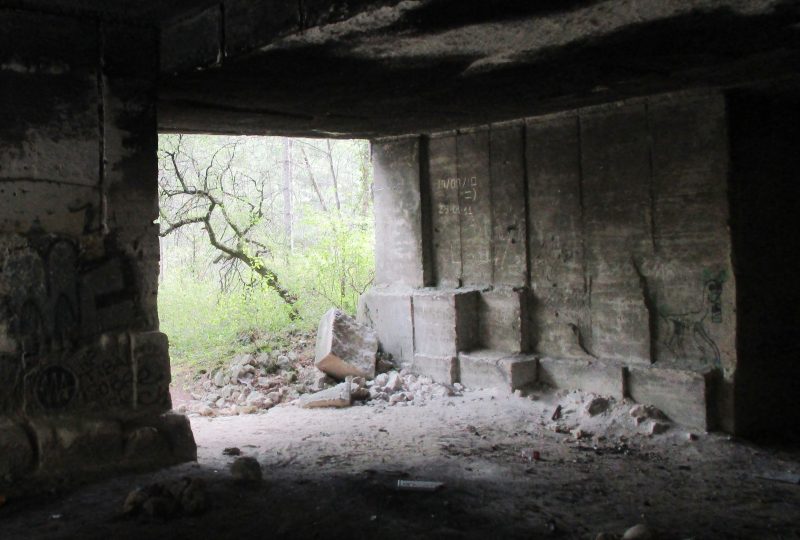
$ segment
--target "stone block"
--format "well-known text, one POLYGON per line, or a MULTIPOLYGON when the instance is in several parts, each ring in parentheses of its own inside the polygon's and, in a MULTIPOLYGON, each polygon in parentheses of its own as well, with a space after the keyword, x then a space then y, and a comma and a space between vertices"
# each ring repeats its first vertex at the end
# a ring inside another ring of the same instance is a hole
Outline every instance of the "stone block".
POLYGON ((460 382, 468 387, 480 388, 490 387, 502 389, 510 392, 537 381, 537 359, 532 356, 516 354, 492 350, 478 350, 465 353, 458 353, 460 382))
POLYGON ((563 389, 575 389, 620 399, 624 398, 624 374, 622 366, 597 360, 540 358, 538 366, 538 380, 553 387, 563 389))
POLYGON ((411 291, 399 292, 383 289, 373 288, 359 298, 358 316, 356 320, 374 329, 383 352, 391 354, 395 362, 400 364, 413 362, 413 347, 414 343, 412 311, 411 291))
POLYGON ((339 380, 344 379, 348 375, 370 378, 375 377, 376 355, 378 348, 378 341, 376 333, 370 328, 360 323, 340 310, 333 308, 326 313, 321 320, 318 328, 315 355, 315 365, 318 369, 339 380))
POLYGON ((677 369, 646 367, 628 367, 627 386, 629 396, 638 403, 655 406, 666 414, 674 421, 685 426, 705 430, 714 429, 714 420, 711 411, 711 387, 715 374, 713 370, 703 373, 677 369))
POLYGON ((430 377, 434 381, 445 384, 453 384, 460 381, 458 358, 455 356, 431 356, 416 354, 411 368, 413 372, 430 377))
POLYGON ((137 412, 160 413, 171 409, 171 397, 169 391, 169 385, 171 380, 168 339, 166 335, 160 332, 131 333, 131 340, 132 362, 134 367, 136 390, 135 408, 137 412))
POLYGON ((457 356, 458 352, 473 349, 478 342, 478 310, 479 294, 477 290, 428 290, 416 291, 413 296, 414 344, 415 355, 420 354, 426 356, 457 356))
POLYGON ((10 420, 0 418, 0 486, 6 481, 22 475, 31 469, 33 464, 34 452, 26 432, 22 427, 10 420))
POLYGON ((299 398, 299 405, 303 408, 319 408, 330 407, 339 408, 348 407, 352 404, 351 387, 351 382, 348 380, 333 387, 311 394, 305 394, 299 398))
POLYGON ((527 289, 512 289, 508 288, 481 292, 479 307, 479 341, 482 348, 513 352, 526 352, 529 348, 528 314, 527 310, 528 302, 528 296, 527 289))
POLYGON ((118 465, 123 455, 123 440, 121 423, 115 421, 78 419, 61 417, 57 419, 34 418, 28 422, 36 437, 39 466, 42 471, 49 472, 59 471, 64 472, 97 470, 118 465))
POLYGON ((168 464, 197 460, 197 448, 189 420, 185 415, 172 412, 168 412, 154 417, 144 418, 126 426, 126 455, 129 450, 129 444, 145 444, 148 439, 153 438, 153 443, 156 447, 149 450, 157 459, 159 455, 164 459, 159 463, 168 464), (163 448, 162 443, 152 437, 152 429, 157 430, 159 437, 167 443, 169 452, 165 455, 157 453, 158 448, 163 448), (150 434, 141 433, 137 437, 138 441, 132 441, 130 435, 139 429, 145 429, 150 434))

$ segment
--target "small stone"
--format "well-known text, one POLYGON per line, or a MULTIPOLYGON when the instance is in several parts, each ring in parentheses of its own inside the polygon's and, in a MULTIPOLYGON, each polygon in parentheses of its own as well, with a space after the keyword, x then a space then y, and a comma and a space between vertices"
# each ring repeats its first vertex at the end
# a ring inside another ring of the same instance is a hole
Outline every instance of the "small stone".
POLYGON ((465 387, 460 383, 456 382, 457 383, 454 383, 453 387, 457 392, 461 392, 463 391, 465 387))
POLYGON ((207 417, 211 417, 215 416, 215 413, 213 409, 207 405, 204 405, 199 408, 197 412, 202 416, 207 417))
POLYGON ((123 507, 123 514, 132 514, 137 513, 142 509, 142 505, 146 502, 149 497, 146 491, 141 488, 136 488, 129 493, 124 502, 123 507))
POLYGON ((231 475, 237 480, 244 482, 260 482, 262 479, 262 470, 260 465, 256 459, 252 457, 239 457, 231 464, 231 475))
POLYGON ((651 540, 655 537, 650 530, 646 525, 642 524, 638 524, 626 530, 622 537, 622 540, 651 540))
POLYGON ((288 360, 291 362, 296 362, 298 359, 298 354, 294 351, 289 351, 287 354, 288 360))
POLYGON ((219 398, 215 403, 215 405, 219 408, 221 408, 225 406, 226 402, 225 398, 219 398))
POLYGON ((225 386, 228 382, 229 378, 226 372, 222 368, 214 374, 213 382, 216 386, 221 388, 225 386))
POLYGON ((381 387, 385 387, 388 381, 389 377, 390 376, 386 373, 381 373, 375 377, 374 381, 374 385, 377 386, 381 387))
POLYGON ((237 447, 228 447, 223 450, 223 455, 230 456, 237 456, 241 455, 241 450, 237 447))
POLYGON ((274 403, 278 403, 282 400, 282 396, 280 392, 275 392, 275 391, 267 394, 266 398, 274 403))
POLYGON ((389 376, 385 387, 387 391, 396 391, 402 388, 403 384, 402 379, 398 373, 394 372, 389 375, 389 376))
POLYGON ((619 536, 615 534, 611 533, 607 533, 603 532, 604 533, 599 533, 595 538, 595 540, 618 540, 619 536))
POLYGON ((593 397, 590 401, 586 403, 584 409, 587 414, 591 416, 595 416, 604 412, 608 410, 609 406, 609 399, 602 397, 593 397))
POLYGON ((287 355, 280 355, 277 359, 278 364, 282 369, 286 369, 290 367, 292 363, 290 359, 287 355))
POLYGON ((253 414, 257 412, 258 408, 252 405, 237 405, 234 409, 237 415, 242 415, 253 414))
POLYGON ((696 434, 692 433, 687 433, 687 440, 691 442, 693 442, 698 440, 698 436, 696 434))
POLYGON ((246 404, 252 406, 259 407, 263 406, 267 398, 261 392, 255 391, 250 393, 246 399, 246 404))
POLYGON ((403 393, 395 393, 397 394, 392 394, 389 398, 389 403, 392 404, 396 404, 398 403, 407 401, 407 396, 403 393))
POLYGON ((670 426, 668 423, 656 421, 654 421, 650 424, 649 433, 652 435, 662 434, 669 430, 670 426))

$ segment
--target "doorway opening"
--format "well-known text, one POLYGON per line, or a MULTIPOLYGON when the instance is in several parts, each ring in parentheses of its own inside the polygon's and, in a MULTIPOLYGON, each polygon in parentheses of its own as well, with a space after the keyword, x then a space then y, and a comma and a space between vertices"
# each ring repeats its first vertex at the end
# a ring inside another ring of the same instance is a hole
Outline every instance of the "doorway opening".
POLYGON ((374 273, 374 221, 372 201, 372 170, 368 140, 335 140, 276 137, 163 134, 159 138, 159 200, 161 247, 159 306, 161 328, 170 338, 174 407, 207 415, 224 415, 259 410, 298 397, 313 383, 314 332, 321 316, 332 306, 354 316, 359 296, 371 285, 374 273))

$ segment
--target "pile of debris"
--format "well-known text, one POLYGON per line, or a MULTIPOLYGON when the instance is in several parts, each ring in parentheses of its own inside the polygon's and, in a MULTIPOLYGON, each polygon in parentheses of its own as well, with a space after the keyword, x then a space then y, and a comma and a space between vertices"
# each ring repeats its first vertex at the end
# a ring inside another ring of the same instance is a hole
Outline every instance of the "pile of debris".
POLYGON ((231 363, 208 373, 203 373, 195 380, 190 382, 186 399, 174 398, 177 411, 192 415, 217 416, 254 413, 265 411, 278 404, 294 400, 300 395, 318 389, 315 382, 318 373, 313 364, 313 335, 304 333, 293 337, 288 346, 277 351, 242 354, 235 357, 231 363))
MULTIPOLYGON (((663 434, 672 428, 673 424, 665 414, 654 406, 637 404, 627 399, 617 400, 611 397, 585 393, 578 391, 558 391, 553 395, 556 399, 550 406, 548 414, 539 420, 540 425, 558 433, 569 434, 576 440, 592 439, 596 441, 636 433, 649 436, 663 434)), ((536 392, 527 397, 540 399, 536 392)))
POLYGON ((364 378, 348 376, 345 381, 325 390, 301 396, 295 403, 303 408, 334 407, 348 407, 355 404, 382 406, 423 406, 431 400, 462 395, 464 387, 458 383, 451 386, 434 382, 428 377, 415 375, 405 370, 399 371, 394 370, 378 374, 372 381, 364 378))
POLYGON ((330 309, 322 319, 318 329, 314 363, 319 372, 317 388, 334 385, 314 393, 301 396, 295 403, 304 408, 333 407, 348 407, 355 403, 367 403, 387 405, 424 405, 428 400, 461 394, 463 387, 459 384, 451 386, 436 383, 428 377, 417 376, 405 370, 397 371, 391 360, 380 355, 377 336, 372 329, 359 323, 351 317, 337 309, 330 309))

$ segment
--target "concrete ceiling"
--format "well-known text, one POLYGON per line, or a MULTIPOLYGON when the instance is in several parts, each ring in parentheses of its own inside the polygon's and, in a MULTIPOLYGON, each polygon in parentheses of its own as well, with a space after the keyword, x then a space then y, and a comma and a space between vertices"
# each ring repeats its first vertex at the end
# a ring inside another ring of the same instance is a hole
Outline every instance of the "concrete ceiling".
POLYGON ((581 106, 630 96, 692 88, 733 86, 796 78, 800 59, 800 2, 796 0, 216 0, 0 0, 0 4, 64 11, 94 11, 105 17, 157 22, 161 29, 161 78, 159 94, 159 128, 166 131, 371 137, 455 128, 581 106))
POLYGON ((800 61, 800 14, 797 1, 775 0, 505 0, 301 1, 301 9, 280 10, 277 2, 229 0, 221 11, 218 5, 164 28, 162 47, 163 80, 160 95, 160 125, 162 130, 262 133, 370 137, 466 126, 648 93, 707 86, 724 86, 794 76, 800 61))

